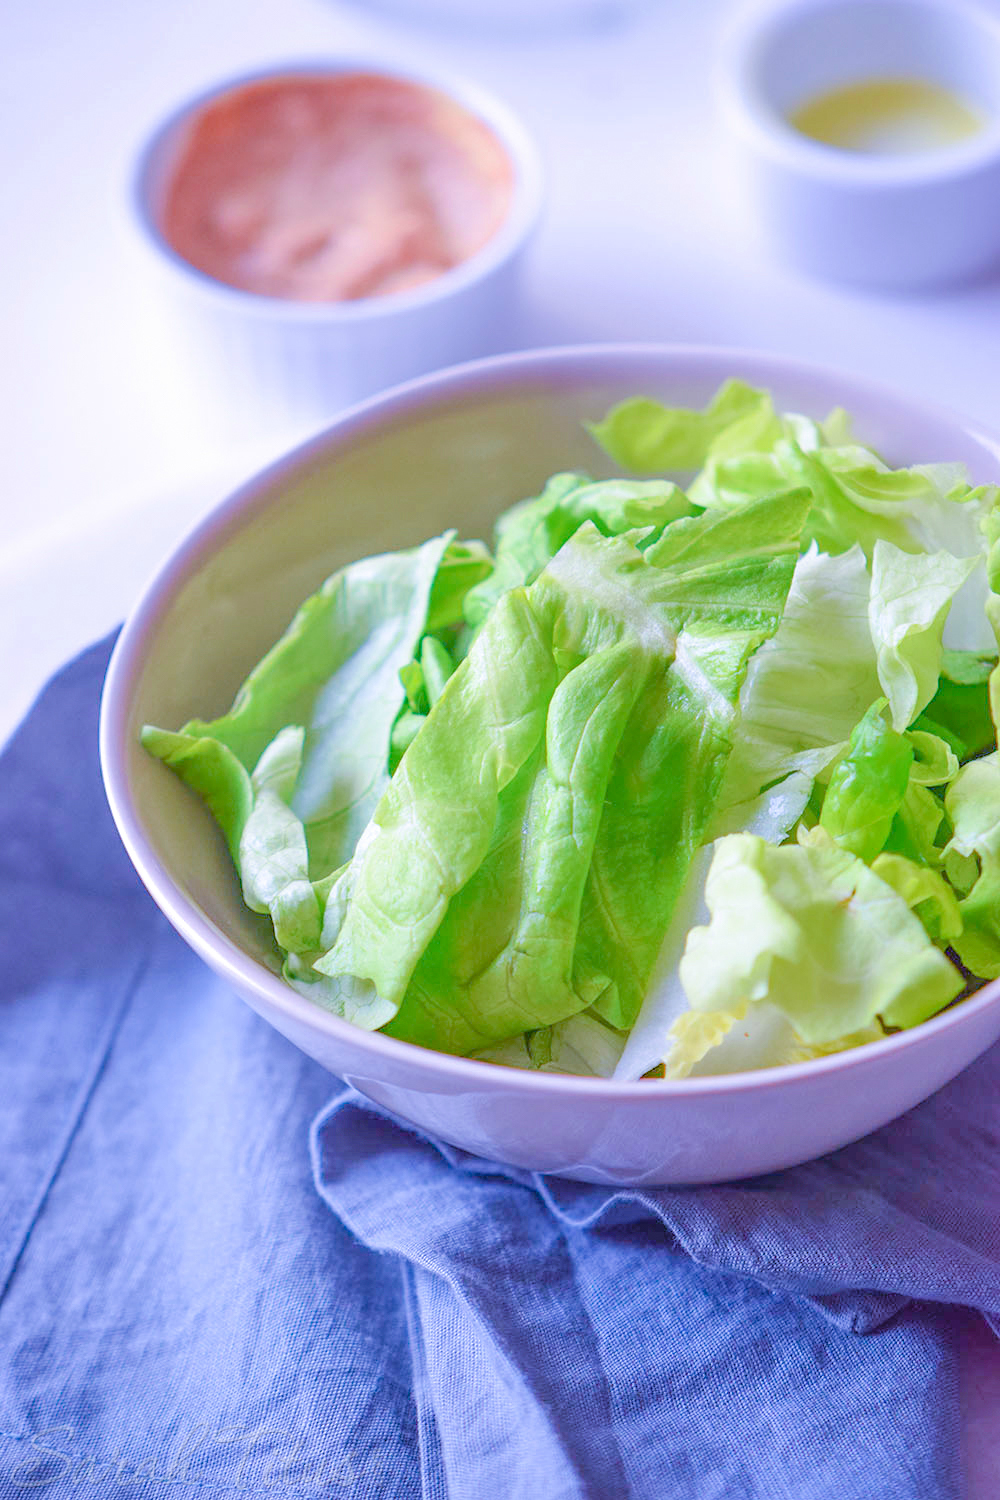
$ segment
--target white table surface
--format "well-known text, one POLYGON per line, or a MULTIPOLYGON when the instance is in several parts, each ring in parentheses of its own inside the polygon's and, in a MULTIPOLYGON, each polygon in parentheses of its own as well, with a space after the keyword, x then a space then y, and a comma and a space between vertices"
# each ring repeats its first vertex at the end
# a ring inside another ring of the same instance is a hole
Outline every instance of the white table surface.
MULTIPOLYGON (((0 108, 0 180, 4 185, 0 278, 4 330, 0 353, 0 422, 5 482, 0 503, 0 739, 56 664, 121 619, 168 548, 202 511, 291 441, 292 432, 233 447, 189 409, 184 378, 148 312, 126 194, 131 162, 146 129, 181 99, 223 77, 283 60, 371 51, 466 74, 507 99, 536 134, 548 166, 550 204, 530 262, 520 344, 614 340, 684 341, 769 349, 868 374, 1000 429, 1000 278, 921 298, 861 294, 806 280, 770 260, 741 216, 718 150, 709 74, 726 0, 647 0, 632 7, 632 20, 597 31, 503 34, 473 27, 422 27, 336 0, 38 0, 6 9, 0 108)), ((963 1317, 963 1397, 967 1410, 970 1494, 980 1500, 1000 1495, 1000 1354, 977 1320, 963 1317)))

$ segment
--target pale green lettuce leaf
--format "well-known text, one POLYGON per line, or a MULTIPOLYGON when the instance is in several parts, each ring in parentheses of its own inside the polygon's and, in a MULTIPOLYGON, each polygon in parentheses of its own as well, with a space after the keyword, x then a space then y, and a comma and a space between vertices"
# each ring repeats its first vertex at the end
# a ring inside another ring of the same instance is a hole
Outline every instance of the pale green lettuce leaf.
POLYGON ((964 766, 946 791, 945 805, 954 831, 946 852, 946 870, 953 872, 952 858, 956 856, 978 863, 978 874, 959 906, 964 930, 954 941, 954 947, 964 965, 976 976, 987 980, 1000 976, 1000 757, 994 752, 964 766))
POLYGON ((346 976, 327 976, 320 973, 308 962, 296 963, 298 956, 290 953, 283 969, 283 976, 290 985, 313 1004, 364 1030, 373 1031, 381 1029, 395 1015, 395 1007, 381 999, 368 983, 346 976))
POLYGON ((937 870, 919 864, 896 853, 882 852, 872 862, 872 871, 894 889, 921 920, 931 939, 936 942, 950 943, 962 933, 963 921, 955 893, 945 879, 937 870))
POLYGON ((717 843, 705 890, 711 923, 690 931, 679 974, 692 1010, 740 1015, 742 1008, 764 1000, 781 1011, 806 1045, 825 1045, 870 1027, 878 1017, 887 1026, 912 1026, 946 1006, 963 988, 962 976, 930 939, 903 899, 856 857, 832 844, 826 836, 814 843, 774 846, 745 833, 724 838, 717 843))
MULTIPOLYGON (((681 624, 667 678, 644 695, 632 716, 627 753, 619 756, 609 787, 602 828, 582 906, 580 950, 609 971, 614 982, 594 1006, 614 1027, 632 1027, 641 1008, 675 904, 687 883, 689 867, 704 839, 731 741, 734 707, 749 656, 775 629, 787 591, 795 538, 804 514, 805 495, 759 500, 742 515, 678 520, 643 554, 654 567, 653 587, 675 622, 681 624)), ((577 629, 586 630, 586 600, 602 592, 582 577, 573 596, 583 607, 577 629)))
MULTIPOLYGON (((690 928, 710 920, 703 892, 713 853, 710 845, 697 850, 660 947, 653 974, 638 1015, 616 1065, 615 1078, 638 1079, 663 1061, 672 1025, 689 1007, 679 976, 679 963, 690 928)), ((783 842, 804 812, 813 784, 810 776, 794 771, 752 801, 730 807, 725 817, 731 826, 719 829, 713 819, 714 838, 726 832, 748 832, 776 844, 783 842)))
POLYGON ((550 1024, 598 1001, 613 981, 597 954, 594 963, 579 951, 580 906, 592 863, 612 766, 638 695, 647 682, 647 663, 630 642, 600 648, 562 678, 549 700, 540 755, 530 761, 516 795, 503 807, 495 844, 464 889, 457 892, 415 970, 390 1033, 435 1046, 437 1033, 445 1032, 455 1050, 469 1051, 467 1037, 499 1035, 550 1024), (501 940, 498 949, 480 943, 484 933, 501 940), (506 916, 505 930, 497 932, 497 918, 506 916), (508 890, 498 894, 501 876, 508 890))
MULTIPOLYGON (((982 550, 980 522, 996 500, 994 486, 970 487, 962 464, 919 465, 891 470, 871 451, 852 445, 842 449, 828 448, 804 457, 805 466, 812 474, 821 503, 822 521, 814 533, 826 550, 839 550, 858 541, 870 556, 879 537, 910 553, 947 551, 958 557, 976 557, 982 550)), ((795 464, 790 471, 793 478, 801 472, 795 464)))
POLYGON ((750 663, 740 697, 740 723, 712 831, 713 837, 732 828, 729 807, 749 802, 771 782, 793 769, 821 778, 844 751, 848 737, 872 702, 884 692, 889 698, 895 728, 906 728, 938 691, 941 659, 941 627, 950 603, 971 565, 942 552, 930 560, 911 555, 880 541, 875 543, 872 575, 860 546, 830 557, 811 546, 798 563, 781 625, 750 663))
POLYGON ((424 725, 427 717, 425 713, 417 713, 407 710, 400 714, 393 727, 390 740, 389 769, 393 774, 406 750, 424 725))
POLYGON ((405 691, 407 705, 400 714, 392 728, 389 755, 389 773, 394 773, 404 753, 425 723, 430 708, 440 695, 446 682, 456 668, 457 660, 439 638, 428 634, 422 640, 418 659, 408 663, 400 670, 400 679, 405 691))
POLYGON ((664 1052, 665 1076, 670 1079, 724 1075, 803 1062, 877 1041, 887 1034, 878 1019, 859 1031, 822 1043, 808 1044, 797 1034, 787 1016, 776 1007, 765 1001, 742 1008, 739 1013, 687 1011, 676 1020, 664 1052))
POLYGON ((453 539, 448 533, 413 550, 364 559, 336 573, 299 610, 287 631, 247 678, 228 713, 212 721, 192 720, 177 737, 147 728, 142 741, 209 802, 237 857, 248 801, 249 774, 280 730, 297 725, 304 731, 300 767, 288 806, 306 829, 311 877, 320 879, 348 859, 387 782, 390 737, 405 696, 399 673, 414 657, 426 625, 433 585, 453 539), (247 772, 247 783, 235 774, 229 755, 247 772))
POLYGON ((654 968, 638 1015, 615 1067, 614 1078, 636 1080, 662 1062, 672 1024, 688 1009, 688 1002, 680 981, 679 965, 689 930, 697 923, 709 921, 709 914, 704 898, 704 889, 712 856, 711 845, 696 851, 661 943, 654 968))
POLYGON ((934 697, 938 687, 942 649, 942 630, 956 594, 971 574, 976 559, 960 559, 947 552, 911 554, 879 538, 873 546, 869 623, 876 650, 879 679, 889 702, 893 727, 900 731, 906 729, 934 697))
POLYGON ((558 549, 576 530, 580 521, 566 510, 563 501, 590 482, 587 476, 571 471, 552 475, 539 496, 521 501, 507 509, 496 522, 494 568, 468 592, 463 602, 463 612, 468 623, 475 628, 481 625, 502 594, 508 589, 528 584, 534 579, 558 549))
POLYGON ((432 707, 440 696, 448 679, 455 669, 455 661, 442 642, 433 636, 427 634, 421 644, 420 657, 421 674, 428 707, 432 707))
POLYGON ((996 659, 996 633, 990 622, 991 596, 986 550, 978 557, 973 557, 969 576, 956 593, 946 619, 942 636, 944 647, 955 653, 990 654, 996 659))
POLYGON ((796 770, 766 788, 753 797, 739 803, 729 803, 721 812, 717 809, 711 823, 711 837, 715 839, 729 833, 751 832, 774 843, 782 843, 805 811, 814 787, 813 778, 804 771, 796 770))
MULTIPOLYGON (((985 610, 996 645, 1000 646, 1000 502, 983 517, 982 530, 987 552, 986 568, 987 580, 987 594, 985 610)), ((989 678, 989 699, 992 722, 1000 733, 1000 662, 989 678)), ((994 743, 998 743, 995 735, 994 743)))
POLYGON ((726 449, 737 452, 772 439, 781 428, 769 394, 734 379, 725 382, 704 410, 665 407, 662 403, 647 397, 634 397, 615 406, 601 421, 591 425, 590 432, 615 461, 636 474, 691 470, 703 467, 714 445, 728 438, 726 449))
POLYGON ((824 771, 842 751, 852 730, 881 691, 868 620, 870 581, 863 552, 858 547, 831 558, 811 548, 797 563, 784 614, 776 634, 761 647, 750 663, 739 697, 739 726, 721 794, 713 836, 724 829, 729 807, 753 800, 765 786, 797 769, 812 778, 824 771))
POLYGON ((527 1033, 472 1054, 477 1059, 502 1065, 570 1075, 602 1077, 612 1077, 624 1044, 625 1035, 606 1025, 588 1012, 583 1012, 543 1030, 527 1033))
MULTIPOLYGON (((365 1030, 377 1030, 391 1020, 397 1007, 381 999, 369 983, 350 975, 326 975, 316 968, 315 963, 323 954, 323 937, 321 932, 318 950, 310 953, 288 954, 283 969, 285 980, 314 1004, 365 1030)), ((336 930, 343 920, 348 897, 350 864, 346 864, 325 880, 326 896, 323 908, 323 927, 325 931, 336 930)), ((359 841, 359 848, 372 836, 369 828, 359 841)), ((316 889, 318 895, 323 887, 317 882, 316 889)))
POLYGON ((913 749, 913 762, 910 773, 911 780, 922 786, 931 787, 944 786, 955 778, 959 769, 959 760, 952 747, 944 738, 932 732, 915 728, 907 731, 905 737, 913 749))
MULTIPOLYGON (((806 542, 815 540, 823 551, 835 555, 859 543, 869 558, 879 538, 911 553, 947 551, 961 558, 982 554, 981 523, 996 504, 996 486, 970 486, 963 464, 945 463, 891 469, 874 451, 853 439, 847 415, 837 410, 822 424, 801 416, 777 414, 768 393, 729 380, 703 411, 668 408, 645 397, 623 402, 590 429, 605 449, 627 468, 640 473, 700 469, 689 489, 690 500, 702 508, 730 507, 790 488, 809 487, 813 502, 803 535, 806 542)), ((979 634, 979 640, 948 642, 981 647, 982 611, 976 609, 972 588, 959 613, 979 634)))
POLYGON ((299 776, 304 739, 302 728, 291 727, 281 730, 261 756, 251 776, 255 803, 244 825, 239 844, 238 859, 244 899, 250 910, 271 915, 277 942, 285 951, 300 952, 317 948, 321 929, 321 910, 309 874, 309 858, 304 827, 289 805, 299 776))
MULTIPOLYGON (((709 453, 703 470, 688 489, 691 499, 701 507, 731 507, 757 495, 805 485, 814 499, 803 539, 817 542, 823 552, 833 555, 859 544, 869 558, 879 538, 910 553, 946 551, 963 558, 982 554, 981 522, 995 504, 997 490, 992 486, 971 487, 961 464, 921 465, 892 471, 873 451, 854 442, 830 446, 823 427, 786 417, 776 425, 759 428, 754 441, 728 454, 709 453)), ((976 585, 971 583, 955 617, 978 632, 977 643, 982 644, 975 603, 976 585)))
POLYGON ((447 630, 463 622, 465 601, 469 592, 492 572, 495 561, 482 542, 453 539, 449 543, 442 557, 434 578, 428 603, 424 627, 427 632, 434 634, 447 630))
POLYGON ((408 662, 400 669, 399 677, 404 690, 409 711, 418 714, 426 714, 428 705, 422 668, 418 660, 408 662))

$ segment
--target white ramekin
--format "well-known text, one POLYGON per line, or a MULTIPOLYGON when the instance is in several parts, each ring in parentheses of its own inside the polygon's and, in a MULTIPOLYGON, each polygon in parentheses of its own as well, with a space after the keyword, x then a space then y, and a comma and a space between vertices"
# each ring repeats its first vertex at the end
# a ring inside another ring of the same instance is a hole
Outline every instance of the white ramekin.
POLYGON ((435 368, 506 347, 515 318, 520 266, 543 204, 543 175, 536 146, 520 122, 501 102, 465 81, 367 56, 294 60, 226 80, 184 103, 156 129, 141 151, 133 181, 133 205, 149 271, 145 284, 168 317, 159 319, 175 345, 192 402, 224 438, 299 436, 327 422, 344 407, 379 390, 435 368), (366 72, 425 85, 452 98, 490 127, 508 155, 515 175, 511 203, 501 227, 476 254, 417 289, 386 296, 334 303, 306 302, 255 294, 224 284, 188 263, 165 239, 159 223, 163 192, 188 123, 207 103, 246 84, 270 77, 366 72))
POLYGON ((745 210, 755 216, 773 250, 809 272, 857 284, 914 289, 959 280, 987 270, 1000 259, 1000 17, 966 0, 766 0, 739 8, 720 47, 718 84, 745 210), (837 149, 807 138, 788 123, 788 114, 817 94, 872 77, 913 77, 936 82, 962 96, 984 115, 984 128, 963 142, 911 155, 870 155, 837 149))

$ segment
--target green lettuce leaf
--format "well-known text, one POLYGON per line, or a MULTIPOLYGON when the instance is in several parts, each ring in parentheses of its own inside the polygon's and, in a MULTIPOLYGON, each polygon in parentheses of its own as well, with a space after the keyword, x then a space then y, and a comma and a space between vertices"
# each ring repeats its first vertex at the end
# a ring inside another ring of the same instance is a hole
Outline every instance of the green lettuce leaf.
MULTIPOLYGON (((911 554, 945 551, 964 559, 983 555, 982 524, 996 506, 996 486, 970 486, 962 464, 947 463, 892 469, 872 450, 853 440, 845 413, 835 412, 823 423, 776 413, 768 393, 728 380, 704 410, 667 408, 650 398, 634 398, 617 406, 590 429, 607 452, 625 467, 639 473, 700 469, 689 489, 690 499, 701 508, 729 508, 783 489, 808 487, 813 502, 803 534, 804 545, 814 541, 831 556, 859 544, 869 559, 879 539, 911 554)), ((977 638, 949 643, 982 648, 984 576, 969 592, 962 614, 977 638)))
POLYGON ((844 751, 848 737, 874 699, 884 693, 889 699, 894 729, 906 729, 939 691, 942 628, 948 609, 972 564, 942 552, 926 558, 907 554, 880 540, 875 543, 871 575, 860 546, 830 557, 813 546, 799 560, 781 626, 750 663, 740 698, 740 726, 720 800, 714 835, 728 829, 727 808, 748 802, 770 783, 793 769, 821 777, 844 751))
POLYGON ((901 896, 908 906, 920 919, 933 942, 951 943, 962 933, 963 921, 956 896, 950 885, 938 871, 894 853, 882 852, 872 862, 872 871, 901 896))
MULTIPOLYGON (((919 465, 892 471, 875 452, 853 441, 834 416, 820 425, 799 417, 788 417, 731 428, 743 442, 718 442, 707 450, 703 469, 689 489, 690 498, 700 507, 731 507, 763 493, 806 485, 814 500, 804 531, 804 543, 815 542, 831 556, 860 544, 869 559, 879 538, 909 553, 946 551, 963 558, 979 557, 983 551, 981 525, 996 503, 995 486, 971 487, 961 464, 919 465)), ((974 638, 953 643, 982 647, 982 599, 985 595, 985 573, 978 584, 970 584, 958 613, 964 618, 956 632, 972 631, 974 638)))
POLYGON ((907 731, 905 737, 913 751, 913 762, 910 773, 911 779, 918 785, 930 787, 941 787, 952 781, 959 771, 959 760, 948 740, 925 729, 915 728, 907 731))
POLYGON ((318 947, 322 917, 317 895, 309 876, 309 860, 305 828, 290 806, 301 766, 305 730, 291 727, 281 730, 262 755, 251 776, 255 802, 245 822, 239 843, 238 860, 245 902, 251 910, 271 915, 277 942, 286 951, 301 952, 318 947))
POLYGON ((850 733, 881 690, 868 618, 870 579, 860 547, 831 558, 812 548, 798 561, 782 619, 775 636, 765 643, 750 663, 739 698, 739 727, 719 802, 719 821, 712 829, 713 836, 722 831, 728 808, 754 799, 762 789, 795 769, 815 778, 844 750, 850 733))
MULTIPOLYGON (((281 730, 295 728, 302 730, 301 753, 294 788, 282 800, 306 830, 311 879, 322 878, 348 859, 387 782, 390 737, 406 696, 399 672, 413 659, 425 629, 433 586, 453 539, 449 533, 413 550, 365 559, 337 572, 301 607, 285 634, 248 677, 228 714, 212 721, 192 720, 175 736, 146 726, 141 740, 208 801, 239 863, 241 836, 255 796, 250 774, 281 730)), ((283 817, 271 802, 271 815, 283 817)))
POLYGON ((530 584, 565 542, 588 520, 606 537, 646 529, 656 534, 676 518, 692 514, 693 507, 678 486, 665 481, 610 480, 595 482, 580 474, 564 473, 552 477, 539 497, 516 504, 503 514, 496 526, 496 560, 493 572, 469 591, 464 603, 466 620, 475 627, 481 624, 502 594, 511 588, 530 584))
POLYGON ((728 750, 734 706, 747 659, 778 623, 791 574, 806 497, 760 500, 743 515, 678 520, 644 553, 625 537, 607 538, 585 523, 529 588, 502 595, 407 752, 347 872, 343 920, 323 930, 332 947, 315 967, 329 976, 364 982, 400 1012, 386 1029, 393 1035, 448 1051, 467 1052, 555 1023, 588 1008, 618 1030, 635 1020, 674 903, 702 837, 728 750))
POLYGON ((725 441, 725 450, 738 452, 774 438, 781 429, 769 394, 734 379, 725 382, 704 411, 667 407, 652 398, 635 397, 618 404, 602 420, 589 426, 590 432, 606 452, 624 468, 640 474, 699 469, 705 464, 715 444, 725 441))
MULTIPOLYGON (((694 857, 659 950, 654 970, 637 1018, 629 1033, 613 1075, 618 1078, 637 1079, 661 1064, 669 1044, 667 1040, 672 1024, 688 1010, 688 1003, 677 971, 689 929, 710 919, 703 895, 713 850, 710 846, 700 848, 694 857)), ((776 844, 782 843, 802 815, 814 783, 804 772, 793 772, 750 802, 729 807, 724 821, 730 826, 719 828, 719 819, 713 818, 712 838, 728 832, 748 832, 776 844)))
POLYGON ((969 577, 976 559, 954 557, 948 552, 911 554, 881 539, 873 547, 869 621, 876 652, 879 680, 889 701, 893 728, 904 731, 933 699, 938 689, 944 623, 958 590, 969 577))
POLYGON ((806 1045, 827 1045, 870 1027, 878 1019, 887 1026, 910 1027, 946 1006, 963 988, 963 977, 931 940, 905 901, 860 860, 828 839, 778 847, 744 833, 718 841, 705 889, 711 923, 691 929, 680 965, 680 977, 692 1010, 741 1016, 742 1008, 764 1000, 781 1012, 806 1045))
POLYGON ((775 1006, 763 1001, 731 1012, 706 1012, 689 1010, 678 1016, 665 1049, 665 1076, 670 1079, 721 1075, 798 1063, 850 1049, 881 1039, 888 1033, 877 1019, 860 1030, 823 1043, 807 1043, 797 1034, 787 1016, 775 1006))
POLYGON ((612 1077, 624 1045, 625 1035, 608 1026, 588 1012, 582 1012, 550 1027, 518 1036, 473 1054, 479 1060, 545 1072, 598 1077, 612 1077))
MULTIPOLYGON (((987 586, 984 610, 996 645, 1000 647, 1000 501, 984 515, 981 526, 987 551, 985 569, 987 586)), ((995 727, 994 745, 1000 735, 1000 661, 989 678, 989 698, 992 721, 995 727)), ((966 640, 963 644, 970 645, 972 641, 966 640)), ((948 645, 955 644, 949 640, 948 645)))
POLYGON ((455 539, 450 541, 442 557, 433 581, 424 627, 428 633, 437 634, 463 623, 465 602, 468 593, 492 573, 494 561, 486 547, 480 541, 462 541, 455 539))
POLYGON ((982 549, 980 521, 995 499, 993 487, 971 488, 966 479, 963 466, 955 464, 923 465, 891 470, 871 451, 854 445, 843 448, 823 448, 812 454, 795 455, 787 467, 790 481, 811 479, 817 503, 809 524, 809 533, 825 551, 837 552, 859 543, 870 558, 879 539, 911 553, 947 551, 958 557, 977 557, 982 549))
POLYGON ((884 846, 908 788, 915 752, 908 739, 891 728, 883 717, 885 699, 879 699, 867 712, 851 734, 847 754, 834 766, 824 798, 819 823, 839 847, 870 863, 884 846))
POLYGON ((939 847, 939 838, 945 817, 945 805, 932 791, 911 774, 909 783, 885 844, 886 851, 901 854, 919 864, 934 868, 940 865, 943 850, 939 847))
POLYGON ((946 869, 953 874, 952 857, 957 856, 978 862, 978 875, 972 870, 971 888, 959 904, 963 927, 961 935, 955 937, 953 945, 962 962, 971 973, 983 979, 1000 977, 1000 756, 995 752, 965 765, 946 791, 945 802, 953 833, 946 852, 946 869))

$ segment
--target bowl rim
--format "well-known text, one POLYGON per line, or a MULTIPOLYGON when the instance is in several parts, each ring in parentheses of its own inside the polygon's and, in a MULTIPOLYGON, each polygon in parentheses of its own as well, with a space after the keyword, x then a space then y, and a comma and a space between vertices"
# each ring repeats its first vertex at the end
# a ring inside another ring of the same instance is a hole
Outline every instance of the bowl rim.
MULTIPOLYGON (((876 194, 895 186, 910 188, 971 179, 1000 166, 1000 110, 970 139, 912 155, 852 152, 812 139, 796 129, 767 95, 760 80, 762 58, 787 23, 832 10, 857 7, 861 0, 748 0, 731 20, 716 67, 716 84, 725 114, 763 156, 818 183, 876 194)), ((995 54, 1000 90, 1000 17, 974 0, 878 0, 902 12, 936 12, 954 26, 978 30, 995 54)))
POLYGON ((142 882, 169 921, 194 950, 239 991, 249 990, 300 1028, 318 1031, 372 1056, 426 1070, 450 1082, 517 1092, 526 1088, 559 1097, 575 1095, 617 1103, 796 1087, 822 1075, 876 1066, 891 1054, 920 1046, 1000 1005, 1000 979, 987 982, 979 991, 918 1025, 848 1051, 760 1070, 682 1079, 616 1080, 520 1069, 440 1052, 358 1027, 310 1002, 221 931, 171 877, 146 833, 130 789, 128 773, 130 703, 149 639, 167 611, 175 593, 240 522, 273 504, 273 486, 313 461, 380 426, 454 395, 515 387, 526 376, 644 359, 710 367, 752 365, 762 383, 781 377, 843 385, 848 399, 905 408, 915 417, 953 425, 994 454, 1000 470, 1000 433, 993 433, 948 408, 911 399, 886 384, 850 375, 831 367, 763 351, 727 346, 636 343, 597 343, 518 351, 460 364, 401 384, 348 408, 333 423, 241 484, 188 531, 150 580, 120 631, 108 667, 100 704, 99 753, 106 796, 122 842, 142 882))
POLYGON ((434 306, 486 278, 517 254, 537 228, 545 197, 544 171, 539 149, 523 122, 505 102, 473 81, 431 66, 413 64, 388 54, 360 50, 290 58, 249 69, 208 85, 185 99, 151 127, 132 162, 128 198, 142 240, 157 262, 189 291, 231 311, 265 321, 335 325, 377 322, 434 306), (161 230, 153 202, 153 183, 173 137, 203 108, 228 94, 255 83, 286 78, 332 76, 363 72, 424 87, 447 96, 491 128, 510 162, 514 177, 511 199, 502 223, 476 252, 419 287, 390 294, 342 301, 315 301, 264 295, 225 283, 197 267, 176 250, 161 230))

